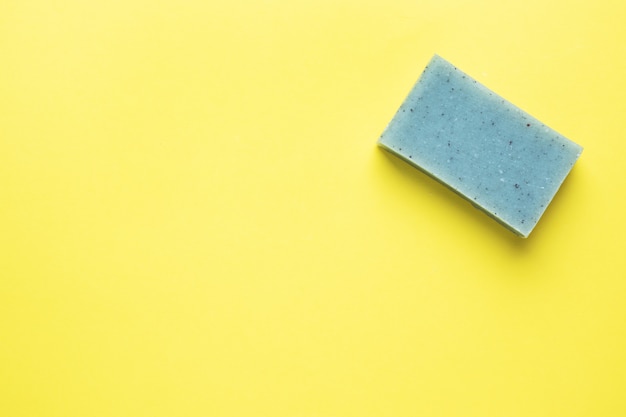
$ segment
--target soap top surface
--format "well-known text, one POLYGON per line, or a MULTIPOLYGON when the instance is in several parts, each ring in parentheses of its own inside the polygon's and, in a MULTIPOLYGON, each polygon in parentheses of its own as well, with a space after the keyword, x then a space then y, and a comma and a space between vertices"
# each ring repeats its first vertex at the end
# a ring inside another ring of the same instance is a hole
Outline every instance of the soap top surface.
POLYGON ((379 139, 379 144, 445 184, 483 210, 517 234, 527 238, 582 152, 582 147, 566 138, 490 90, 439 56, 435 55, 379 139))

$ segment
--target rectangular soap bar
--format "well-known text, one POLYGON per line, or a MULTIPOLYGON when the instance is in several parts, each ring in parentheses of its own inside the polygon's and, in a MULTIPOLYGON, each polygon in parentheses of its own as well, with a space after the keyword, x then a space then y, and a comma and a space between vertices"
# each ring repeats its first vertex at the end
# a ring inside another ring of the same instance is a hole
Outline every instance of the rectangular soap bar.
POLYGON ((582 152, 582 147, 566 138, 496 94, 439 56, 435 55, 379 139, 379 145, 427 173, 464 197, 518 235, 528 237, 582 152))

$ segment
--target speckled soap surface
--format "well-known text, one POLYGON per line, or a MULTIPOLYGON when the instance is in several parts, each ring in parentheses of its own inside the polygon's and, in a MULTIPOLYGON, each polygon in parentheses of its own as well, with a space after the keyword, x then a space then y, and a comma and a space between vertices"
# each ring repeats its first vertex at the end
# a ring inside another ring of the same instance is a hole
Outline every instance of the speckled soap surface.
POLYGON ((496 94, 439 56, 434 56, 379 140, 379 145, 407 161, 448 186, 517 234, 527 238, 582 152, 582 147, 566 138, 496 94))

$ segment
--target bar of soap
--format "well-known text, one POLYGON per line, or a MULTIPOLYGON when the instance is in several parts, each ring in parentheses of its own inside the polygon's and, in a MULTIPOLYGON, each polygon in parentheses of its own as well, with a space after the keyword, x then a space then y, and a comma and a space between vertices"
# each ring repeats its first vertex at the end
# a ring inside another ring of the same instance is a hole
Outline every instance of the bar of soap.
POLYGON ((518 235, 528 237, 582 152, 582 147, 571 141, 496 94, 439 56, 435 55, 379 139, 379 145, 443 183, 518 235))

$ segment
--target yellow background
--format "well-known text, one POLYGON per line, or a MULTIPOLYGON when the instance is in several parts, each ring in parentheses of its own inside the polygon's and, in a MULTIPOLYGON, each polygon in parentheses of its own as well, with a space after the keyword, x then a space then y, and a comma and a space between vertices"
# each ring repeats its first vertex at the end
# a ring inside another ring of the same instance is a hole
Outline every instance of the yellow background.
POLYGON ((271 417, 466 416, 626 416, 626 167, 626 76, 626 1, 596 1, 229 1, 129 0, 99 1, 0 0, 0 415, 8 417, 237 416, 271 417), (519 239, 440 185, 376 148, 376 141, 433 53, 438 53, 503 96, 586 148, 581 158, 529 240, 519 239))

